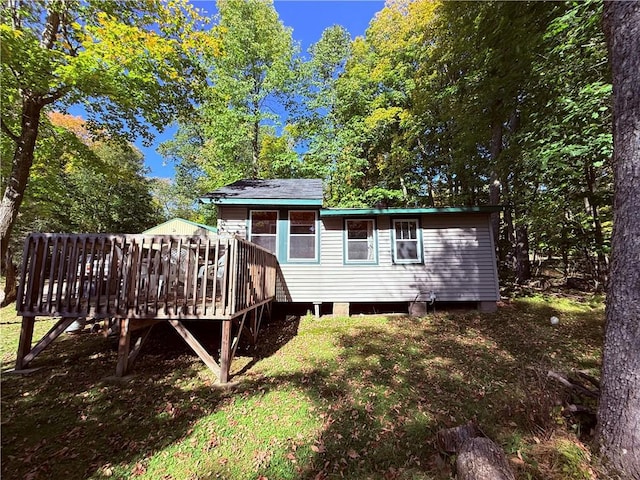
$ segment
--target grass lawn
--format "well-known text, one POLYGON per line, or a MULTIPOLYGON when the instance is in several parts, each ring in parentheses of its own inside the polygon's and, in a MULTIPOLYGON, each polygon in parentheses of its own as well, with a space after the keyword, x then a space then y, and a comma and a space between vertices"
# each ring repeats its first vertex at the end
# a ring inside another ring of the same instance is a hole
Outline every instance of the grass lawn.
MULTIPOLYGON (((20 326, 11 306, 2 310, 0 329, 2 368, 2 480, 63 478, 224 479, 443 479, 452 477, 452 459, 439 453, 435 440, 437 431, 474 420, 483 431, 504 448, 520 478, 545 479, 596 479, 599 470, 588 449, 589 427, 562 415, 563 392, 546 378, 546 371, 586 370, 599 377, 604 311, 601 301, 576 301, 551 297, 533 297, 510 301, 494 313, 442 312, 419 319, 395 316, 357 316, 349 318, 309 317, 271 321, 262 333, 256 359, 242 357, 234 362, 234 387, 218 388, 211 373, 170 330, 157 327, 134 367, 134 375, 126 381, 113 379, 117 356, 115 340, 95 335, 63 335, 30 365, 42 368, 25 377, 5 372, 13 367, 20 326), (549 325, 551 315, 561 318, 558 326, 549 325)), ((51 320, 37 321, 35 337, 50 328, 51 320)))

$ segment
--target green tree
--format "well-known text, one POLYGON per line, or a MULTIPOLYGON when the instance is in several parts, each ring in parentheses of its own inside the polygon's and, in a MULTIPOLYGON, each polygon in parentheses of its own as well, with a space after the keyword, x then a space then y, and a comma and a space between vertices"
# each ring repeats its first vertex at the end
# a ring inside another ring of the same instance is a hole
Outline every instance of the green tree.
POLYGON ((290 30, 283 25, 270 0, 220 0, 218 4, 219 22, 214 33, 220 38, 221 54, 214 59, 211 69, 211 87, 207 93, 207 98, 201 109, 200 115, 204 121, 204 130, 210 152, 208 161, 203 168, 213 178, 214 171, 223 169, 235 177, 247 177, 258 178, 260 174, 261 130, 263 126, 278 126, 278 116, 274 111, 281 106, 291 78, 295 48, 290 30))
POLYGON ((590 272, 599 284, 604 285, 607 270, 612 207, 612 187, 611 82, 604 35, 601 28, 603 3, 594 1, 576 3, 549 22, 545 36, 545 50, 538 61, 530 109, 524 113, 532 126, 523 136, 526 151, 530 160, 529 170, 538 173, 538 185, 544 188, 544 199, 531 216, 533 241, 549 252, 564 257, 565 271, 569 274, 570 258, 583 259, 577 262, 578 270, 590 272), (553 244, 548 244, 541 236, 558 238, 553 244))
POLYGON ((187 117, 182 119, 177 132, 172 139, 162 143, 158 150, 163 157, 174 164, 175 174, 171 181, 156 184, 155 193, 157 199, 161 204, 167 218, 178 217, 196 221, 201 221, 203 206, 197 203, 197 199, 212 188, 212 183, 206 174, 203 167, 206 157, 206 144, 204 134, 204 126, 196 111, 187 117))
POLYGON ((205 192, 241 178, 273 176, 289 169, 281 162, 296 161, 286 142, 279 141, 281 125, 277 112, 284 111, 294 78, 294 61, 296 50, 290 30, 283 25, 270 0, 219 0, 217 22, 209 34, 213 42, 217 42, 220 49, 202 57, 202 63, 208 72, 207 83, 202 90, 202 100, 193 115, 182 118, 177 135, 162 146, 161 153, 176 163, 178 172, 174 188, 180 191, 190 190, 193 203, 205 192))
POLYGON ((29 231, 65 232, 93 232, 138 233, 158 222, 160 218, 158 208, 151 196, 151 182, 146 176, 147 172, 140 152, 125 141, 112 139, 93 140, 82 118, 52 112, 43 123, 29 186, 15 227, 14 242, 18 247, 29 231))
POLYGON ((338 109, 338 100, 336 86, 338 79, 343 72, 347 61, 351 54, 351 40, 348 32, 343 26, 335 25, 324 30, 319 41, 309 48, 310 60, 301 64, 298 88, 298 93, 302 101, 297 105, 298 109, 294 113, 292 131, 299 146, 305 150, 302 163, 304 171, 299 173, 303 177, 330 178, 335 171, 337 160, 345 146, 339 141, 343 138, 340 135, 341 125, 337 117, 338 109))
POLYGON ((148 123, 160 130, 187 105, 191 81, 198 77, 190 58, 196 45, 202 48, 211 37, 194 34, 193 28, 199 17, 183 0, 168 2, 153 1, 144 3, 109 1, 42 0, 29 2, 8 2, 0 13, 2 101, 1 121, 3 142, 13 142, 11 169, 3 180, 4 193, 0 207, 0 252, 4 262, 9 238, 23 200, 30 175, 44 110, 82 102, 89 116, 89 125, 99 130, 117 132, 130 136, 148 136, 148 123))
POLYGON ((145 176, 148 172, 144 165, 144 158, 138 150, 126 143, 107 140, 99 143, 91 148, 100 161, 99 167, 91 169, 79 169, 69 175, 72 203, 70 212, 71 231, 90 232, 138 233, 158 223, 162 217, 151 195, 151 181, 145 176))
POLYGON ((347 206, 409 204, 421 204, 420 187, 422 174, 416 161, 415 146, 408 142, 406 134, 413 121, 410 107, 416 84, 414 74, 422 50, 430 48, 424 41, 424 31, 433 18, 435 3, 420 0, 414 2, 404 1, 390 2, 371 22, 364 38, 356 38, 351 47, 351 53, 344 72, 336 82, 336 100, 335 117, 339 126, 337 138, 340 149, 330 184, 331 194, 330 202, 347 206))

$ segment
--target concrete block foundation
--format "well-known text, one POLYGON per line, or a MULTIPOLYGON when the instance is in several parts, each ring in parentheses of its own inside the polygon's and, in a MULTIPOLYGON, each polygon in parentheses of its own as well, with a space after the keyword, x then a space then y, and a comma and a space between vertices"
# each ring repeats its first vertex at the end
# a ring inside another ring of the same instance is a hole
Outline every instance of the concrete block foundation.
POLYGON ((350 314, 350 304, 348 303, 338 303, 334 302, 333 305, 333 315, 336 316, 349 316, 350 314))

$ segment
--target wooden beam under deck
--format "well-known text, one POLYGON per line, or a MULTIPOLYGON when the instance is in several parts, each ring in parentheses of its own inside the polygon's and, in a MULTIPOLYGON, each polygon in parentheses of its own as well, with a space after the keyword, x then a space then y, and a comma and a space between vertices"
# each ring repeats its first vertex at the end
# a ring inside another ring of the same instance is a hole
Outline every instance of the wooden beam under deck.
POLYGON ((31 346, 35 317, 23 317, 23 323, 21 333, 17 359, 16 360, 16 370, 20 370, 27 366, 38 355, 57 338, 77 319, 75 318, 63 317, 43 336, 32 349, 31 346))
POLYGON ((143 346, 146 342, 149 337, 152 330, 155 324, 156 323, 149 325, 135 343, 134 347, 129 354, 128 362, 129 368, 134 363, 141 350, 143 346))
MULTIPOLYGON (((122 377, 128 374, 147 340, 153 327, 160 322, 167 321, 215 375, 222 384, 229 383, 231 366, 243 334, 255 346, 258 334, 264 312, 269 309, 270 304, 262 303, 251 309, 245 309, 243 313, 232 318, 214 319, 209 319, 209 321, 221 324, 220 364, 215 359, 188 329, 182 321, 174 319, 165 320, 159 319, 133 319, 123 318, 117 320, 119 326, 118 345, 118 358, 116 368, 116 376, 122 377), (134 342, 132 349, 132 333, 144 329, 141 336, 134 342), (233 337, 234 323, 237 323, 237 334, 233 337), (248 317, 250 321, 250 329, 245 326, 248 317)), ((68 317, 62 318, 31 348, 35 317, 26 315, 23 319, 18 354, 16 362, 16 370, 21 370, 27 367, 31 361, 64 332, 69 325, 75 321, 76 317, 68 317)))
POLYGON ((231 334, 232 320, 224 320, 222 324, 222 332, 220 356, 220 373, 218 376, 220 383, 224 384, 228 383, 231 364, 232 360, 231 351, 231 334))
POLYGON ((226 383, 226 380, 222 382, 222 368, 183 324, 177 320, 169 320, 169 322, 177 332, 199 357, 216 375, 221 381, 221 383, 226 383))

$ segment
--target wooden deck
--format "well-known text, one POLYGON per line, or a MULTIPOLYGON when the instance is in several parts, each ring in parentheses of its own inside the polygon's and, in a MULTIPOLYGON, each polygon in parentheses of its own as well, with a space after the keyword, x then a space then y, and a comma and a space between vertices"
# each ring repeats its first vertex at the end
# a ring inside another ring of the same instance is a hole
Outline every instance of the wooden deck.
POLYGON ((255 342, 263 314, 275 297, 277 258, 265 249, 240 238, 213 241, 206 237, 127 235, 32 234, 25 240, 16 311, 23 317, 22 332, 15 370, 23 369, 76 319, 81 318, 119 324, 120 333, 117 375, 126 375, 153 326, 159 321, 168 321, 224 384, 228 381, 229 369, 243 330, 250 332, 250 341, 255 342), (222 334, 219 363, 200 345, 182 322, 189 320, 209 320, 221 326, 222 334), (61 317, 59 322, 32 348, 33 324, 37 316, 61 317), (131 347, 131 332, 143 330, 142 334, 131 347), (236 325, 236 337, 232 337, 236 325))

